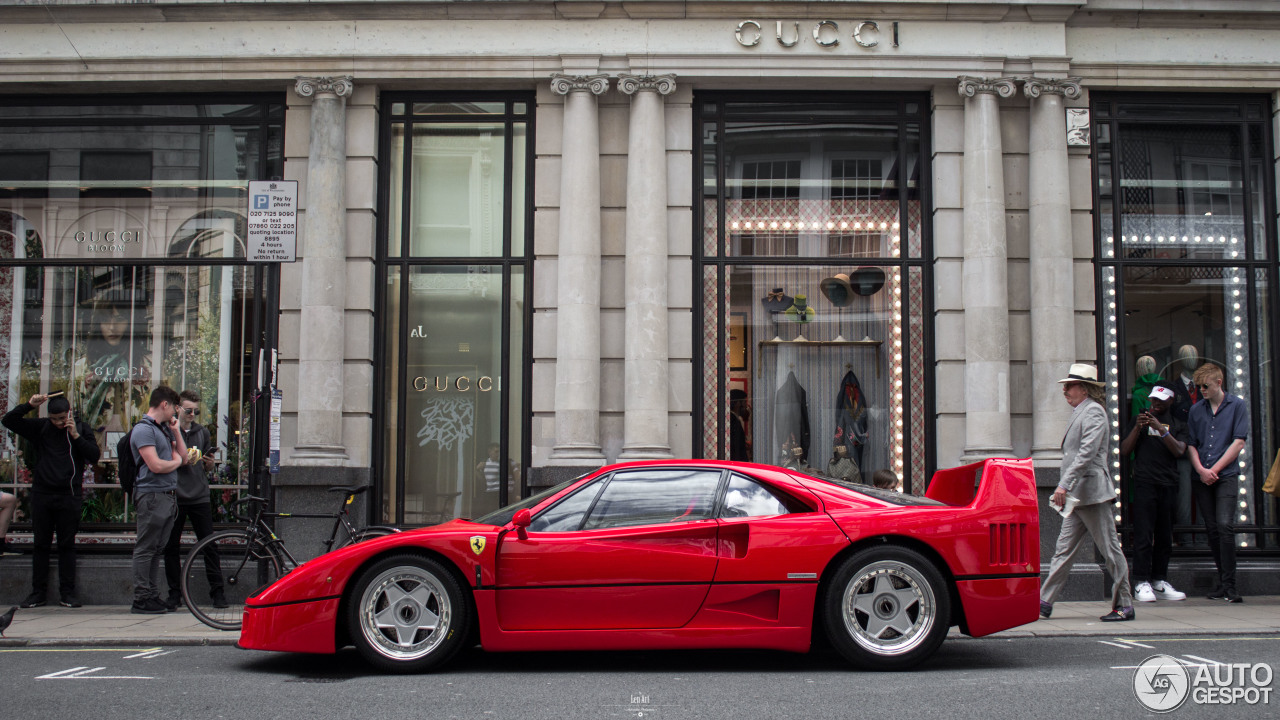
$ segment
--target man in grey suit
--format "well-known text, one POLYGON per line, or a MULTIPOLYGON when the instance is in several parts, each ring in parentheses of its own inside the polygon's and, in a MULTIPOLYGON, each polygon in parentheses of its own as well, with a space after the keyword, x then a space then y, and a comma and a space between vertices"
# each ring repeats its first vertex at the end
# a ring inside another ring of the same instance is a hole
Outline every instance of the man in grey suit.
POLYGON ((1048 575, 1041 589, 1041 615, 1047 618, 1051 614, 1053 601, 1064 585, 1075 556, 1087 534, 1104 558, 1107 569, 1113 579, 1112 611, 1100 618, 1103 622, 1126 621, 1135 619, 1128 569, 1117 535, 1114 514, 1115 489, 1106 467, 1111 430, 1103 403, 1105 384, 1098 381, 1096 367, 1085 364, 1072 364, 1068 378, 1060 381, 1065 399, 1074 409, 1062 444, 1063 456, 1059 484, 1050 501, 1060 508, 1068 504, 1068 496, 1074 506, 1064 519, 1048 575))

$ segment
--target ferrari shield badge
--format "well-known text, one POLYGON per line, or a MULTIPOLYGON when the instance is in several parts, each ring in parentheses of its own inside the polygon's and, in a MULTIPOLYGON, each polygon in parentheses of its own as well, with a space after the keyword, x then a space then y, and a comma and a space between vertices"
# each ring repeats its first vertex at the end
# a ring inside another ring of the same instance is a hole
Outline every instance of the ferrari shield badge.
POLYGON ((486 538, 482 536, 472 536, 470 539, 470 547, 474 554, 481 555, 485 549, 486 543, 486 538))

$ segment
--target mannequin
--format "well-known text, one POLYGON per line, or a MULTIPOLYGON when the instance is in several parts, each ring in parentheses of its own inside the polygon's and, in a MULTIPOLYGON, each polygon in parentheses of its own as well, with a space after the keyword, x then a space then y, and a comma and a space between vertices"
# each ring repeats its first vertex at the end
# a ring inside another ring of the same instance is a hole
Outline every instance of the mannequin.
POLYGON ((833 447, 833 456, 828 465, 826 474, 831 477, 855 483, 862 483, 862 476, 859 467, 847 454, 847 447, 843 444, 838 444, 833 447))
POLYGON ((1131 390, 1131 400, 1130 417, 1135 417, 1143 411, 1150 407, 1148 396, 1152 387, 1163 382, 1163 378, 1156 372, 1156 360, 1151 356, 1145 355, 1138 358, 1135 366, 1136 380, 1131 390))
MULTIPOLYGON (((1186 422, 1191 406, 1201 398, 1192 381, 1192 375, 1201 362, 1198 350, 1194 345, 1187 344, 1180 347, 1177 354, 1178 376, 1173 379, 1175 397, 1173 402, 1172 413, 1179 421, 1186 422)), ((1191 525, 1192 488, 1193 474, 1189 458, 1185 456, 1177 460, 1179 475, 1179 487, 1175 517, 1175 525, 1191 525)), ((1175 533, 1175 545, 1188 546, 1194 542, 1194 536, 1189 533, 1175 533)))

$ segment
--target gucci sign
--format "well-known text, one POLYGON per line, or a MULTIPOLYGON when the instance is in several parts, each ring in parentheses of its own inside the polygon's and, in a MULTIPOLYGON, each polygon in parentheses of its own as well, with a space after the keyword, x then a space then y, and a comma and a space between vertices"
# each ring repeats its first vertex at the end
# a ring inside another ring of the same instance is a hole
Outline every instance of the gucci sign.
MULTIPOLYGON (((853 29, 850 38, 854 44, 867 49, 877 47, 882 42, 882 32, 877 21, 860 21, 852 25, 853 29)), ((821 20, 813 26, 810 33, 815 43, 822 48, 833 48, 839 46, 841 41, 841 32, 839 24, 832 20, 821 20)), ((744 20, 737 25, 735 36, 738 43, 745 47, 754 47, 760 44, 765 35, 764 26, 757 20, 744 20)), ((775 38, 780 46, 788 48, 798 45, 803 38, 799 21, 785 22, 780 20, 775 22, 775 38)), ((891 25, 888 40, 892 47, 899 47, 899 23, 895 20, 891 25)))
MULTIPOLYGON (((447 375, 433 377, 419 376, 413 377, 412 386, 415 391, 424 392, 433 389, 438 392, 444 392, 452 390, 462 392, 469 392, 474 389, 480 392, 489 392, 495 389, 495 379, 489 376, 481 376, 474 379, 464 375, 452 376, 447 375)), ((497 389, 501 390, 500 379, 497 384, 497 389)))

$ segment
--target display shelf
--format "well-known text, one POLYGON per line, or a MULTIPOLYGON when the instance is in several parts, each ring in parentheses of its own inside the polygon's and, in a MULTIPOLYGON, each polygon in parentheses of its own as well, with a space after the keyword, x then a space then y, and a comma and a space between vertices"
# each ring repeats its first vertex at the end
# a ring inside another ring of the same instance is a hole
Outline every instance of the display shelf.
POLYGON ((877 350, 875 354, 877 379, 882 376, 882 361, 878 349, 884 342, 880 340, 863 339, 865 340, 767 340, 758 342, 757 357, 757 378, 762 377, 763 365, 763 352, 765 348, 781 346, 845 347, 862 347, 873 348, 877 350))

